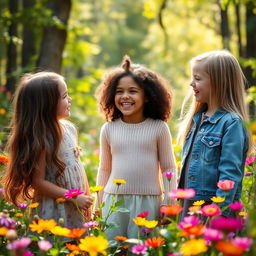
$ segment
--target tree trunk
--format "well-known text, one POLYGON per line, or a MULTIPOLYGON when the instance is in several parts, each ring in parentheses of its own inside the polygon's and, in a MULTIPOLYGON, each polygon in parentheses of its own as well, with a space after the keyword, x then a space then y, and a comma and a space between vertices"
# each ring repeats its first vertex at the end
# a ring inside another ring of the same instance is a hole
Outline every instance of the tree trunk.
MULTIPOLYGON (((6 74, 7 80, 6 87, 9 92, 14 93, 15 89, 16 81, 15 73, 17 69, 17 49, 14 38, 17 37, 17 23, 13 18, 12 20, 8 30, 10 40, 7 47, 7 61, 6 74)), ((12 17, 17 13, 18 9, 18 0, 9 0, 8 5, 9 3, 9 9, 12 16, 12 17)))
POLYGON ((230 50, 230 33, 229 29, 228 14, 227 9, 228 11, 228 4, 227 6, 226 4, 225 9, 222 9, 220 6, 221 22, 221 32, 223 48, 225 49, 230 50))
POLYGON ((235 5, 236 21, 236 27, 238 40, 237 42, 239 54, 240 57, 244 57, 244 53, 243 48, 241 36, 241 25, 240 8, 240 3, 236 3, 235 5))
MULTIPOLYGON (((32 61, 32 57, 36 54, 35 37, 35 32, 33 28, 33 24, 31 24, 23 23, 23 36, 22 55, 22 66, 23 70, 29 70, 33 64, 32 61)), ((23 9, 33 8, 35 4, 35 0, 23 0, 23 9)))
MULTIPOLYGON (((61 69, 62 55, 64 48, 66 40, 67 34, 67 28, 59 28, 55 26, 49 26, 45 28, 41 45, 39 57, 37 63, 37 68, 40 70, 46 70, 55 72, 60 73, 61 69)), ((71 0, 48 0, 48 8, 52 10, 53 16, 56 16, 65 26, 67 25, 71 8, 71 0)))

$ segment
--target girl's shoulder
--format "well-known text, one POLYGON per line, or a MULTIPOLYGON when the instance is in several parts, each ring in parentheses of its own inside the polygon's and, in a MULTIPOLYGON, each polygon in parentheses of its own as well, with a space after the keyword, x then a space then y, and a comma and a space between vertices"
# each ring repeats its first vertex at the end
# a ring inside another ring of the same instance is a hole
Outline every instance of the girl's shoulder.
POLYGON ((68 131, 69 132, 73 132, 71 133, 75 134, 77 133, 77 129, 73 123, 67 120, 63 120, 65 119, 61 120, 60 121, 61 125, 65 128, 64 129, 68 131))

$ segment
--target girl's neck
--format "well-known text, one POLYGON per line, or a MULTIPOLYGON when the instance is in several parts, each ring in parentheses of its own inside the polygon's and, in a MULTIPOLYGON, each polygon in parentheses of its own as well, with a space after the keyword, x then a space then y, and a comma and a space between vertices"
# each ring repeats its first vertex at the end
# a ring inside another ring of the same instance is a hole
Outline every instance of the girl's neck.
POLYGON ((140 123, 146 120, 146 117, 143 116, 139 117, 135 117, 131 118, 128 116, 124 116, 121 118, 123 122, 128 123, 134 123, 132 124, 140 123))
POLYGON ((217 111, 218 107, 216 106, 209 106, 208 104, 208 107, 205 113, 206 116, 210 117, 211 116, 217 111))

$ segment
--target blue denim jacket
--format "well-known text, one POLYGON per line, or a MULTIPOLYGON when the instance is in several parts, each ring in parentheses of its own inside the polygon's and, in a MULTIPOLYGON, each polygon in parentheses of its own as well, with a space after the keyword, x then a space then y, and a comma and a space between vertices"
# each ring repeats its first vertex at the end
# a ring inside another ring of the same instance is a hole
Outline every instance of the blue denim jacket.
MULTIPOLYGON (((192 200, 210 200, 211 197, 216 196, 224 197, 225 193, 217 187, 217 182, 221 180, 231 180, 235 182, 234 188, 231 190, 226 192, 226 200, 219 206, 222 207, 240 199, 241 196, 242 182, 244 174, 244 169, 246 157, 246 153, 248 149, 248 141, 247 132, 240 117, 235 113, 227 112, 220 108, 214 115, 203 121, 192 144, 192 140, 197 126, 201 122, 202 111, 197 112, 193 118, 193 124, 191 129, 187 136, 183 150, 181 173, 184 172, 184 163, 188 160, 190 161, 186 163, 187 174, 186 176, 187 188, 192 188, 195 190, 196 194, 192 200), (190 150, 191 150, 189 160, 187 157, 190 150)), ((223 214, 226 215, 230 214, 228 208, 223 214)))

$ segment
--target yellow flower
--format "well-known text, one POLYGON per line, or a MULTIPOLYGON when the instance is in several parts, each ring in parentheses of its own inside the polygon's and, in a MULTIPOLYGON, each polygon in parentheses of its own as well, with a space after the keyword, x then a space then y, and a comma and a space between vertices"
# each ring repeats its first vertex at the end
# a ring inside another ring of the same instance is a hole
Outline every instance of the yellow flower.
POLYGON ((50 230, 54 235, 61 236, 69 237, 69 234, 72 232, 67 228, 65 228, 60 226, 56 226, 54 227, 50 230))
POLYGON ((93 192, 97 192, 101 191, 104 187, 105 186, 92 186, 94 187, 90 187, 90 191, 93 192))
POLYGON ((155 220, 147 221, 149 220, 145 220, 145 224, 144 224, 146 228, 152 229, 156 227, 158 223, 159 222, 155 220))
POLYGON ((237 214, 242 217, 244 218, 242 219, 247 219, 248 217, 248 213, 247 213, 243 211, 242 211, 237 214))
POLYGON ((0 108, 0 115, 4 115, 6 112, 6 110, 2 108, 0 108))
POLYGON ((133 219, 134 223, 138 226, 145 226, 145 224, 147 220, 145 218, 139 217, 137 217, 133 219))
POLYGON ((5 236, 7 234, 8 230, 6 227, 1 227, 0 230, 0 236, 5 236))
POLYGON ((28 205, 28 207, 33 208, 35 208, 39 206, 39 203, 37 202, 35 203, 31 203, 33 204, 28 205))
POLYGON ((100 236, 97 237, 93 236, 87 236, 83 239, 80 239, 80 241, 79 248, 84 251, 88 252, 90 256, 97 256, 99 252, 100 253, 104 255, 108 254, 107 253, 106 250, 108 247, 108 242, 104 237, 100 236))
POLYGON ((22 217, 24 215, 21 213, 16 213, 15 216, 18 217, 22 217))
POLYGON ((121 179, 114 179, 112 182, 118 185, 124 184, 127 182, 125 180, 121 179))
POLYGON ((200 201, 196 201, 192 204, 195 206, 200 206, 204 204, 206 202, 203 200, 198 200, 200 201))
POLYGON ((34 221, 29 226, 32 232, 36 232, 40 233, 44 231, 49 231, 54 228, 57 224, 56 223, 53 219, 49 220, 47 220, 39 219, 38 222, 34 221))
POLYGON ((201 207, 202 206, 198 206, 197 205, 189 207, 189 212, 196 213, 200 213, 201 207))
POLYGON ((221 197, 212 197, 211 200, 216 203, 220 203, 225 201, 225 198, 221 197))
POLYGON ((206 243, 204 239, 192 239, 188 241, 187 241, 181 246, 180 251, 182 251, 183 255, 197 255, 201 253, 206 252, 208 248, 207 249, 206 243))

